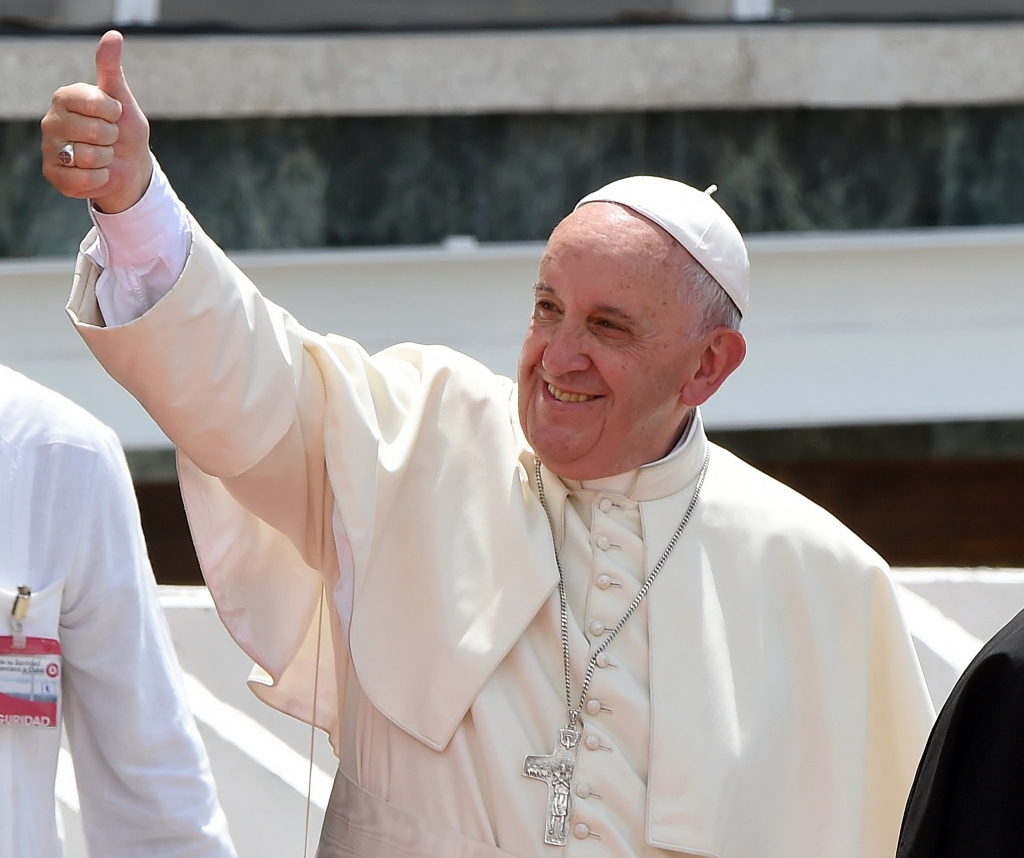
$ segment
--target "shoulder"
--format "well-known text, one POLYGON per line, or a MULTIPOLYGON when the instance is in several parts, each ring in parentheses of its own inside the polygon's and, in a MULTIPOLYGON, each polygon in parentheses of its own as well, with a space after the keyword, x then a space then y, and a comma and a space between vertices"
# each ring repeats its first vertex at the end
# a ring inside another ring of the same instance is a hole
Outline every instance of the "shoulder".
POLYGON ((887 569, 885 561, 859 537, 833 515, 791 488, 755 468, 721 447, 712 444, 711 467, 703 498, 709 509, 710 524, 733 528, 744 534, 743 539, 763 551, 791 555, 796 559, 830 559, 866 568, 887 569))
POLYGON ((999 734, 1005 742, 1011 742, 1018 749, 1019 759, 1024 759, 1024 734, 1020 734, 1019 725, 1024 715, 1024 610, 1011 620, 985 644, 960 677, 941 711, 935 727, 935 735, 939 741, 948 742, 955 735, 961 743, 990 742, 999 734))
POLYGON ((0 439, 12 448, 27 450, 55 446, 79 450, 89 458, 103 459, 121 456, 120 445, 113 431, 81 407, 59 394, 0 364, 0 439))
POLYGON ((939 714, 921 760, 905 813, 897 855, 901 858, 947 854, 951 856, 1017 856, 1024 833, 1024 819, 1018 811, 1024 800, 1024 732, 1019 728, 1024 714, 1024 611, 1016 616, 984 646, 958 681, 939 714))
POLYGON ((404 365, 424 375, 448 380, 467 386, 479 386, 485 389, 504 388, 512 383, 510 378, 497 374, 480 361, 468 355, 446 346, 409 343, 401 343, 378 352, 372 359, 376 364, 389 366, 404 365))
POLYGON ((1024 716, 1024 611, 1021 611, 986 643, 964 672, 950 696, 948 705, 952 708, 960 702, 967 703, 963 698, 981 695, 985 700, 985 705, 990 704, 989 696, 1005 700, 1012 696, 1024 716))
POLYGON ((447 419, 458 419, 454 416, 462 411, 471 422, 486 421, 488 414, 493 414, 501 423, 506 423, 510 398, 514 400, 514 383, 510 378, 500 375, 476 359, 446 346, 403 343, 384 350, 373 356, 371 360, 377 369, 389 377, 392 393, 402 396, 401 390, 405 388, 412 401, 419 400, 427 411, 436 408, 444 411, 447 419))

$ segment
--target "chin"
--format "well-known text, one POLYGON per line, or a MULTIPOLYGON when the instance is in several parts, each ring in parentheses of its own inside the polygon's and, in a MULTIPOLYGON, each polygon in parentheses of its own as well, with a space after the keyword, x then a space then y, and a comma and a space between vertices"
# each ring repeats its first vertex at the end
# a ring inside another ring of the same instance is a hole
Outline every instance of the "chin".
POLYGON ((577 463, 572 457, 566 455, 564 450, 553 450, 542 443, 538 445, 531 442, 535 454, 546 468, 557 475, 572 479, 576 479, 571 472, 575 472, 577 463))
POLYGON ((592 454, 597 438, 581 438, 577 427, 570 429, 536 419, 536 414, 530 415, 527 410, 527 418, 522 424, 525 436, 535 454, 547 469, 563 478, 578 480, 596 478, 592 454))
POLYGON ((542 464, 550 471, 561 478, 580 481, 599 478, 598 474, 594 473, 594 468, 578 458, 572 458, 563 456, 553 457, 541 451, 535 451, 542 464))

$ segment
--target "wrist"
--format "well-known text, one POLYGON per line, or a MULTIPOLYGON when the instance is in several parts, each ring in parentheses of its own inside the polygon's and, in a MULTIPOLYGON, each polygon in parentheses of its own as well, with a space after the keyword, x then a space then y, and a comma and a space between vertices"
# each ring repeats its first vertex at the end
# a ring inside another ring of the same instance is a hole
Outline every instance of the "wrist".
POLYGON ((152 180, 153 168, 151 160, 147 159, 146 169, 133 181, 129 187, 119 193, 92 198, 91 203, 95 209, 104 214, 118 214, 131 208, 139 202, 145 194, 152 180))

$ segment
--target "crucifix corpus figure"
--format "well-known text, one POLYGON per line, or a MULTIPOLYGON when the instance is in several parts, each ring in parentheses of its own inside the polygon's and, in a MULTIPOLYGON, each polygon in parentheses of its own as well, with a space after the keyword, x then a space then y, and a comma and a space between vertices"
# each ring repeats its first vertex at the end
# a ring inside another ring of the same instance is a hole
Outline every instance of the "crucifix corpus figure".
POLYGON ((525 776, 544 781, 548 784, 548 795, 544 842, 551 845, 564 846, 568 839, 568 822, 571 811, 571 785, 580 732, 569 728, 561 728, 559 736, 559 743, 551 755, 528 755, 525 759, 523 770, 525 776))

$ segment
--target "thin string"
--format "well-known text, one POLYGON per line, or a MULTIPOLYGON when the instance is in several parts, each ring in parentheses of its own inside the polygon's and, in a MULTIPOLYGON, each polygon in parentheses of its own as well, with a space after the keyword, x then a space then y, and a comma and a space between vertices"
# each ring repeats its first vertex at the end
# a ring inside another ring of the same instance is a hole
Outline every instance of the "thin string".
POLYGON ((324 599, 324 592, 322 588, 319 600, 317 620, 317 640, 314 673, 314 680, 312 710, 310 729, 309 756, 309 764, 305 813, 303 848, 303 858, 308 858, 309 832, 311 809, 311 789, 314 761, 314 745, 318 695, 319 672, 322 636, 322 630, 324 599))

